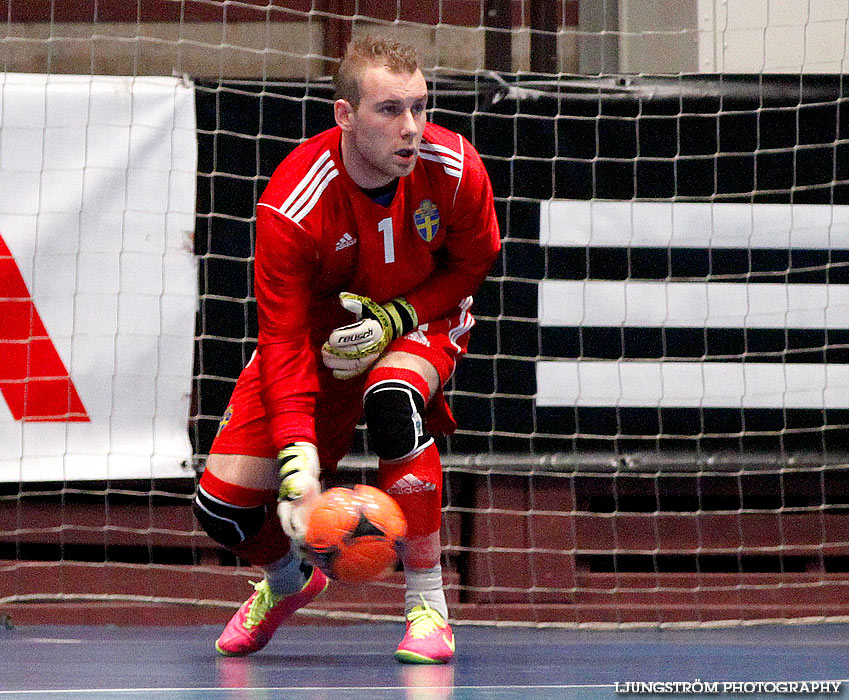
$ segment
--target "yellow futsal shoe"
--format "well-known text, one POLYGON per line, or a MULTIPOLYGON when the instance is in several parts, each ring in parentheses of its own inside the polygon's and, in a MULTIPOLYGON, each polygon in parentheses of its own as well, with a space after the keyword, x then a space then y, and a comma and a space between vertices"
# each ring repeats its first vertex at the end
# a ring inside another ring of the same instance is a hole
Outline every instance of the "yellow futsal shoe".
POLYGON ((448 623, 423 600, 423 604, 415 607, 407 614, 406 633, 395 653, 395 658, 402 663, 431 664, 447 663, 453 656, 455 649, 455 642, 453 633, 448 623))
POLYGON ((328 579, 319 569, 314 567, 308 579, 301 590, 293 594, 276 595, 272 593, 265 578, 258 583, 253 583, 255 591, 230 620, 215 644, 216 651, 225 656, 240 656, 250 654, 260 650, 266 646, 279 626, 297 610, 318 597, 328 587, 328 579))

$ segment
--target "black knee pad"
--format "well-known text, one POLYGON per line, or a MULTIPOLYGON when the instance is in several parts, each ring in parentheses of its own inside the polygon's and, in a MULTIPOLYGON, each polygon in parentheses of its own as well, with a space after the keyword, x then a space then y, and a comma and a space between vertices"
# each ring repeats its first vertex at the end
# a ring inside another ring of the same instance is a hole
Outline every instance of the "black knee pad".
POLYGON ((262 527, 266 516, 266 506, 255 506, 249 507, 232 505, 209 494, 202 486, 198 486, 193 503, 193 509, 198 521, 213 541, 228 547, 233 547, 240 544, 258 533, 262 527))
POLYGON ((425 406, 424 400, 420 393, 403 381, 387 380, 371 386, 366 393, 364 399, 364 412, 370 444, 377 455, 382 459, 389 461, 395 461, 411 457, 422 451, 433 439, 426 431, 423 417, 425 406))

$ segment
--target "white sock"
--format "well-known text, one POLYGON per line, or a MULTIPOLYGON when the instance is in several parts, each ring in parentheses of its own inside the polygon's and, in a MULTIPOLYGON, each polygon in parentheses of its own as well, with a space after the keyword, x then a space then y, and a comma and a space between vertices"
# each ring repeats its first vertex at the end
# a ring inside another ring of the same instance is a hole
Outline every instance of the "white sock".
POLYGON ((262 567, 271 592, 277 595, 299 592, 306 582, 306 578, 301 568, 302 561, 292 549, 285 556, 275 562, 262 567))
POLYGON ((405 569, 406 590, 405 595, 405 616, 414 607, 422 604, 423 598, 429 606, 440 614, 446 621, 448 616, 447 604, 443 588, 442 571, 441 564, 428 569, 405 569))

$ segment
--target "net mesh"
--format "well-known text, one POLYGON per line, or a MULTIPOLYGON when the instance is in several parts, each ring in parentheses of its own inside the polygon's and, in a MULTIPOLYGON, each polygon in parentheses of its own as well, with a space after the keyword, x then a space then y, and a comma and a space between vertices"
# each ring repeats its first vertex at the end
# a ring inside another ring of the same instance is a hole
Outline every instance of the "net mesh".
MULTIPOLYGON (((237 376, 252 353, 257 333, 251 271, 255 203, 275 166, 302 140, 332 125, 330 75, 349 36, 378 30, 419 44, 431 91, 430 120, 465 134, 479 150, 493 182, 504 252, 476 298, 473 341, 447 391, 460 430, 440 442, 446 469, 443 564, 452 617, 464 622, 570 626, 697 625, 835 619, 846 616, 849 561, 847 428, 849 421, 847 178, 846 10, 833 3, 701 3, 699 16, 657 15, 650 2, 608 3, 452 0, 429 4, 298 0, 49 3, 8 0, 0 3, 4 106, 0 123, 0 182, 13 193, 10 76, 18 74, 102 76, 177 76, 194 90, 197 141, 196 201, 193 242, 198 288, 186 465, 162 478, 149 458, 149 474, 120 479, 113 470, 44 480, 11 472, 0 486, 0 604, 19 620, 42 620, 60 605, 65 620, 89 621, 93 607, 105 622, 222 620, 249 593, 245 580, 257 574, 209 541, 194 522, 189 505, 196 479, 237 376)), ((306 613, 324 618, 397 619, 403 595, 401 574, 359 589, 334 588, 306 613)), ((21 263, 52 251, 36 236, 31 259, 13 249, 0 260, 22 269, 30 300, 40 309, 51 290, 21 263)), ((342 472, 349 481, 374 482, 374 462, 361 428, 342 472)), ((9 413, 1 429, 25 445, 36 445, 39 426, 9 413)), ((61 465, 77 453, 76 442, 66 437, 61 465)), ((73 379, 74 365, 60 339, 56 343, 73 379)), ((14 221, 3 215, 0 231, 7 239, 14 221)), ((135 250, 125 237, 118 252, 123 259, 135 250)), ((45 318, 46 333, 56 337, 57 321, 45 318)), ((83 276, 69 299, 84 292, 83 276)))

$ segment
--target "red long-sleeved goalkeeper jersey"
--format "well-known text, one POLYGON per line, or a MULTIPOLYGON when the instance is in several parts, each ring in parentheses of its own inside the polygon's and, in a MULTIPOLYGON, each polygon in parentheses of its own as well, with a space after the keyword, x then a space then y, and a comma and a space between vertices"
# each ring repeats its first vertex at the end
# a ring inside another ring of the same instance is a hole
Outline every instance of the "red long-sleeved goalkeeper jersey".
POLYGON ((337 296, 341 290, 364 295, 381 304, 401 295, 416 309, 420 326, 447 315, 480 286, 499 251, 500 239, 490 182, 478 153, 463 136, 432 124, 426 124, 414 172, 400 179, 394 196, 388 207, 375 203, 352 180, 343 166, 340 150, 341 131, 337 126, 304 142, 279 165, 258 203, 255 266, 255 293, 258 305, 259 336, 256 356, 264 404, 274 442, 279 448, 295 440, 314 440, 313 410, 321 372, 327 371, 321 363, 320 348, 334 328, 353 321, 352 315, 342 309, 337 296))

